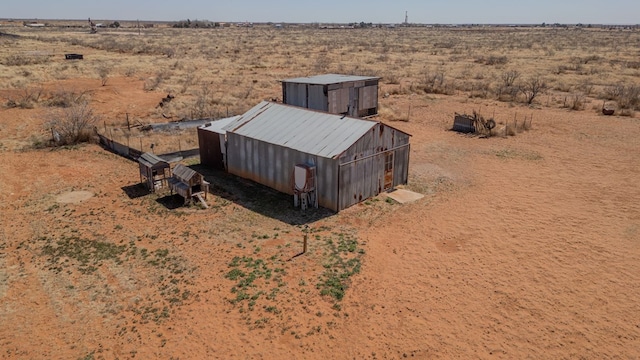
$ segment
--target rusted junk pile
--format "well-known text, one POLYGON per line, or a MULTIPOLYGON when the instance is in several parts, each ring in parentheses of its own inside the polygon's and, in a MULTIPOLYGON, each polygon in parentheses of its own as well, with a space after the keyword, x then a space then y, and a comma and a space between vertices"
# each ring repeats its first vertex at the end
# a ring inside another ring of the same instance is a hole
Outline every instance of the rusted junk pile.
POLYGON ((472 115, 461 114, 455 113, 453 126, 452 130, 455 131, 465 133, 478 133, 478 134, 491 136, 491 130, 495 128, 496 124, 495 119, 486 119, 481 115, 474 111, 472 115))

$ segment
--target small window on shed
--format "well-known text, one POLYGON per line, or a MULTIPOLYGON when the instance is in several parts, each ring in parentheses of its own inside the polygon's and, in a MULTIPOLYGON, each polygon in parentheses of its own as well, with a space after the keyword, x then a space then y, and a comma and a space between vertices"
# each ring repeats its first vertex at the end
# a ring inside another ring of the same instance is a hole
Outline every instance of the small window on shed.
POLYGON ((393 152, 387 152, 385 155, 385 171, 388 172, 393 170, 393 164, 394 156, 393 152))

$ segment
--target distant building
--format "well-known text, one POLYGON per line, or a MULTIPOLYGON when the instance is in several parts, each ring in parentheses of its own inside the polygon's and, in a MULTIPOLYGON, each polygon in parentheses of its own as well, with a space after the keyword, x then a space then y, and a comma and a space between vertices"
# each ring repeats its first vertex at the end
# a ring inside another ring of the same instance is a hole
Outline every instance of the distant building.
POLYGON ((283 103, 300 107, 329 112, 335 114, 344 114, 355 117, 364 117, 378 114, 378 95, 379 77, 329 74, 288 79, 282 81, 283 97, 283 103))

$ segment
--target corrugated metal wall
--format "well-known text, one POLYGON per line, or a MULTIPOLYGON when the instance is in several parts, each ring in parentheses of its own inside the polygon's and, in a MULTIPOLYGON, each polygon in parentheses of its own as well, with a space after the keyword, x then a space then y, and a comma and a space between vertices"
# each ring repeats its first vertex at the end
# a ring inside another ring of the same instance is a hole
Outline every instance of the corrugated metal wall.
POLYGON ((359 89, 360 92, 359 97, 359 103, 358 110, 366 110, 372 108, 377 108, 378 104, 378 86, 376 85, 374 86, 367 86, 359 89))
POLYGON ((379 123, 370 131, 354 144, 338 159, 329 159, 264 142, 232 133, 227 133, 227 169, 231 173, 270 187, 284 193, 291 194, 293 189, 292 176, 296 164, 315 164, 317 168, 317 186, 319 205, 334 211, 339 211, 366 199, 377 195, 384 190, 386 153, 393 152, 393 187, 408 182, 409 150, 409 135, 379 123))
POLYGON ((285 92, 283 95, 283 101, 287 104, 307 108, 307 84, 289 83, 283 83, 283 87, 285 92))
POLYGON ((376 114, 378 106, 378 80, 365 81, 347 82, 336 84, 325 85, 290 83, 283 83, 283 100, 285 104, 303 107, 338 114, 347 113, 351 107, 353 116, 367 116, 376 114))
POLYGON ((340 88, 342 89, 328 90, 329 96, 329 112, 336 114, 346 113, 348 111, 349 101, 349 88, 340 88))
POLYGON ((327 94, 325 91, 325 85, 314 85, 310 84, 307 89, 308 93, 308 98, 307 96, 308 104, 308 108, 323 111, 328 111, 328 99, 327 94))
POLYGON ((199 150, 201 164, 211 166, 218 169, 224 169, 223 155, 222 154, 221 147, 220 134, 214 132, 201 129, 196 130, 198 134, 199 150))
POLYGON ((293 194, 293 188, 292 177, 295 165, 300 164, 316 164, 317 188, 319 205, 338 212, 337 199, 337 175, 338 171, 337 160, 324 158, 264 142, 232 133, 227 133, 227 140, 228 160, 227 168, 230 173, 249 179, 284 193, 293 194))
POLYGON ((406 184, 408 180, 409 146, 409 135, 379 124, 352 146, 340 157, 339 180, 340 185, 339 194, 339 210, 344 209, 366 199, 377 195, 384 190, 386 152, 393 152, 393 187, 402 184, 406 184))

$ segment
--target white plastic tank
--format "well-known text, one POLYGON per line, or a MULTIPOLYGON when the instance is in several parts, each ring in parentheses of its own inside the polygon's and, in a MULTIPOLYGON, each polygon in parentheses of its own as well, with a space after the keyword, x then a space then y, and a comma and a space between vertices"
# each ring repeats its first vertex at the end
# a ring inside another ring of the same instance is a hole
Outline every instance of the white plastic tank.
POLYGON ((305 165, 296 165, 295 168, 294 173, 295 185, 295 189, 299 191, 304 191, 307 189, 307 185, 312 185, 307 183, 310 176, 309 175, 310 169, 305 165))

